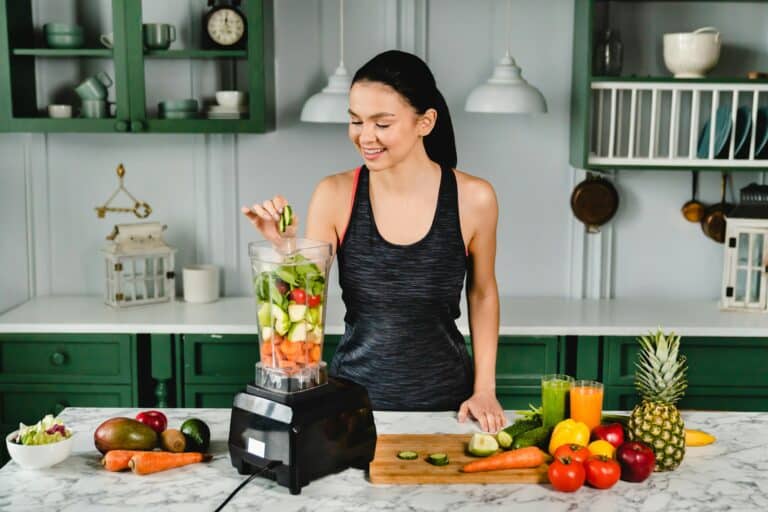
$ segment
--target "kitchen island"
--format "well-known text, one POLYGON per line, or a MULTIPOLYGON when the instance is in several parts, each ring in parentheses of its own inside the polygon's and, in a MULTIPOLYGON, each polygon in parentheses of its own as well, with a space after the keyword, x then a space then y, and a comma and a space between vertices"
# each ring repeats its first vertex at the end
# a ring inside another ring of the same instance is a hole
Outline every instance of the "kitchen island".
MULTIPOLYGON (((612 489, 600 491, 585 486, 574 493, 558 493, 548 485, 527 484, 388 486, 370 484, 363 470, 351 469, 311 482, 297 497, 268 479, 256 478, 236 495, 224 510, 233 511, 267 510, 285 512, 310 510, 331 511, 338 510, 357 511, 404 510, 441 512, 446 510, 589 511, 761 511, 768 510, 768 413, 682 411, 687 427, 705 430, 719 438, 714 445, 689 449, 681 466, 675 472, 655 473, 643 483, 618 482, 612 489)), ((46 470, 22 470, 12 461, 0 470, 0 510, 19 511, 148 511, 213 511, 243 479, 230 464, 226 441, 229 427, 230 409, 166 409, 170 427, 177 428, 184 419, 198 416, 210 425, 212 434, 211 453, 215 456, 210 463, 193 465, 147 476, 106 472, 99 464, 100 455, 93 446, 93 433, 98 424, 110 417, 135 415, 138 409, 96 408, 67 408, 60 416, 75 432, 74 452, 66 461, 46 470)), ((479 430, 473 423, 458 424, 452 412, 430 413, 375 412, 377 433, 471 433, 479 430)), ((507 419, 514 420, 514 413, 508 410, 507 419)))

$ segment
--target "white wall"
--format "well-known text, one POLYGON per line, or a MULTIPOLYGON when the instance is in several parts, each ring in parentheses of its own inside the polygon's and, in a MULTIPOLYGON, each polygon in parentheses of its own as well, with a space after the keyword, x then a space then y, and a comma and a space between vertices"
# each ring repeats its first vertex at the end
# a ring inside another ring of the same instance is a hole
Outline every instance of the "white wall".
MULTIPOLYGON (((278 129, 262 135, 1 134, 0 139, 0 265, 0 311, 35 294, 102 294, 103 280, 99 249, 114 224, 139 220, 126 214, 97 219, 93 208, 104 201, 117 186, 114 169, 122 161, 127 168, 126 187, 137 197, 152 204, 152 220, 168 224, 167 241, 178 248, 177 269, 191 262, 213 262, 224 266, 226 295, 251 294, 246 244, 258 236, 240 216, 238 206, 282 192, 303 215, 315 183, 325 175, 359 165, 360 159, 347 139, 345 126, 302 124, 298 118, 303 101, 321 87, 338 62, 338 3, 330 0, 276 0, 275 7, 277 105, 278 129)), ((426 34, 417 29, 415 34, 426 38, 427 58, 452 112, 461 169, 486 178, 495 186, 500 202, 497 275, 501 294, 520 296, 566 296, 580 293, 571 285, 574 262, 581 258, 573 241, 584 237, 581 225, 573 220, 569 207, 570 192, 577 179, 568 162, 573 4, 568 0, 513 0, 511 49, 526 78, 546 95, 550 113, 532 117, 464 113, 463 103, 471 88, 487 79, 506 44, 505 1, 430 0, 427 4, 426 34)), ((622 171, 616 176, 622 203, 612 231, 613 290, 616 296, 717 297, 723 248, 703 237, 697 227, 683 221, 678 209, 690 194, 690 173, 622 171)), ((397 38, 397 10, 414 2, 359 0, 346 2, 345 63, 351 73, 376 53, 390 47, 397 38)), ((215 86, 205 65, 181 62, 162 78, 159 70, 148 70, 148 79, 158 78, 150 97, 168 95, 206 97, 215 86)), ((171 21, 192 35, 198 19, 187 10, 196 0, 178 0, 144 5, 154 21, 171 21)), ((720 194, 717 173, 702 173, 701 198, 712 201, 720 194)), ((62 83, 41 63, 43 97, 62 83)), ((737 176, 738 186, 755 178, 755 172, 737 176)), ((339 294, 334 274, 330 293, 339 294)), ((415 30, 400 24, 400 34, 415 30)), ((753 44, 764 53, 763 40, 753 44)))

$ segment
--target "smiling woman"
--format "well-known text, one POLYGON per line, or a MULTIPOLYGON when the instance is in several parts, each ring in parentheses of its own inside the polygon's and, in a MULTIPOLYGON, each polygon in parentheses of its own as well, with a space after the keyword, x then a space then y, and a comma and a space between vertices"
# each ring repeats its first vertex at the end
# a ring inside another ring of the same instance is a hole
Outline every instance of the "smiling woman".
MULTIPOLYGON (((504 415, 495 393, 495 373, 498 332, 498 293, 494 271, 498 209, 494 189, 485 181, 455 169, 457 156, 449 110, 428 66, 416 56, 401 51, 388 51, 374 57, 355 73, 349 95, 349 137, 363 159, 363 166, 322 179, 312 196, 307 217, 306 237, 331 243, 339 261, 339 279, 346 308, 345 331, 329 369, 330 373, 360 383, 367 389, 374 408, 381 410, 458 410, 459 421, 474 416, 484 430, 495 431, 505 425, 504 415), (459 301, 466 278, 474 361, 470 357, 454 320, 460 316, 459 301)), ((276 227, 287 199, 280 195, 241 210, 266 239, 277 242, 285 235, 276 227)), ((296 218, 286 236, 294 236, 298 222, 296 218)))

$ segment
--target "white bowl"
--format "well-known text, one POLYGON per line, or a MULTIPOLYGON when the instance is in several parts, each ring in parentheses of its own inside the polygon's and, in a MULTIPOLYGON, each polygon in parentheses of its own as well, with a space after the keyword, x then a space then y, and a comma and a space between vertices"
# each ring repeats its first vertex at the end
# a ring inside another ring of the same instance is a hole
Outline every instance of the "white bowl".
POLYGON ((64 104, 49 104, 48 107, 48 113, 51 118, 72 118, 72 106, 64 104))
POLYGON ((72 451, 74 434, 68 438, 54 443, 42 445, 24 445, 18 444, 12 441, 18 434, 18 430, 6 436, 6 443, 7 449, 12 459, 23 468, 30 469, 38 469, 47 468, 66 460, 72 451))
POLYGON ((217 101, 219 105, 227 107, 235 107, 245 105, 247 97, 246 93, 239 91, 233 90, 231 91, 217 91, 215 95, 217 101))
POLYGON ((663 51, 665 65, 676 78, 701 78, 716 65, 719 59, 721 47, 721 37, 719 32, 711 27, 706 27, 690 33, 671 33, 663 35, 663 51))

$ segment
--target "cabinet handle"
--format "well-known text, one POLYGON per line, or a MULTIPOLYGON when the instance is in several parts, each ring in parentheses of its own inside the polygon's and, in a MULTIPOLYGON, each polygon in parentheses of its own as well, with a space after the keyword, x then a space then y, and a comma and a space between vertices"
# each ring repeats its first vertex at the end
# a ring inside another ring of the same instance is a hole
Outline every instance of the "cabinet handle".
POLYGON ((69 407, 69 405, 66 401, 62 401, 56 403, 53 408, 54 416, 56 416, 62 412, 65 408, 69 407))
POLYGON ((130 128, 132 132, 143 132, 145 127, 143 122, 141 121, 132 121, 130 125, 130 128))
POLYGON ((115 123, 115 127, 116 131, 124 132, 128 131, 129 126, 127 122, 122 120, 115 123))
POLYGON ((56 366, 60 366, 64 364, 66 360, 66 354, 65 354, 61 352, 55 352, 50 356, 50 360, 52 364, 56 366))

